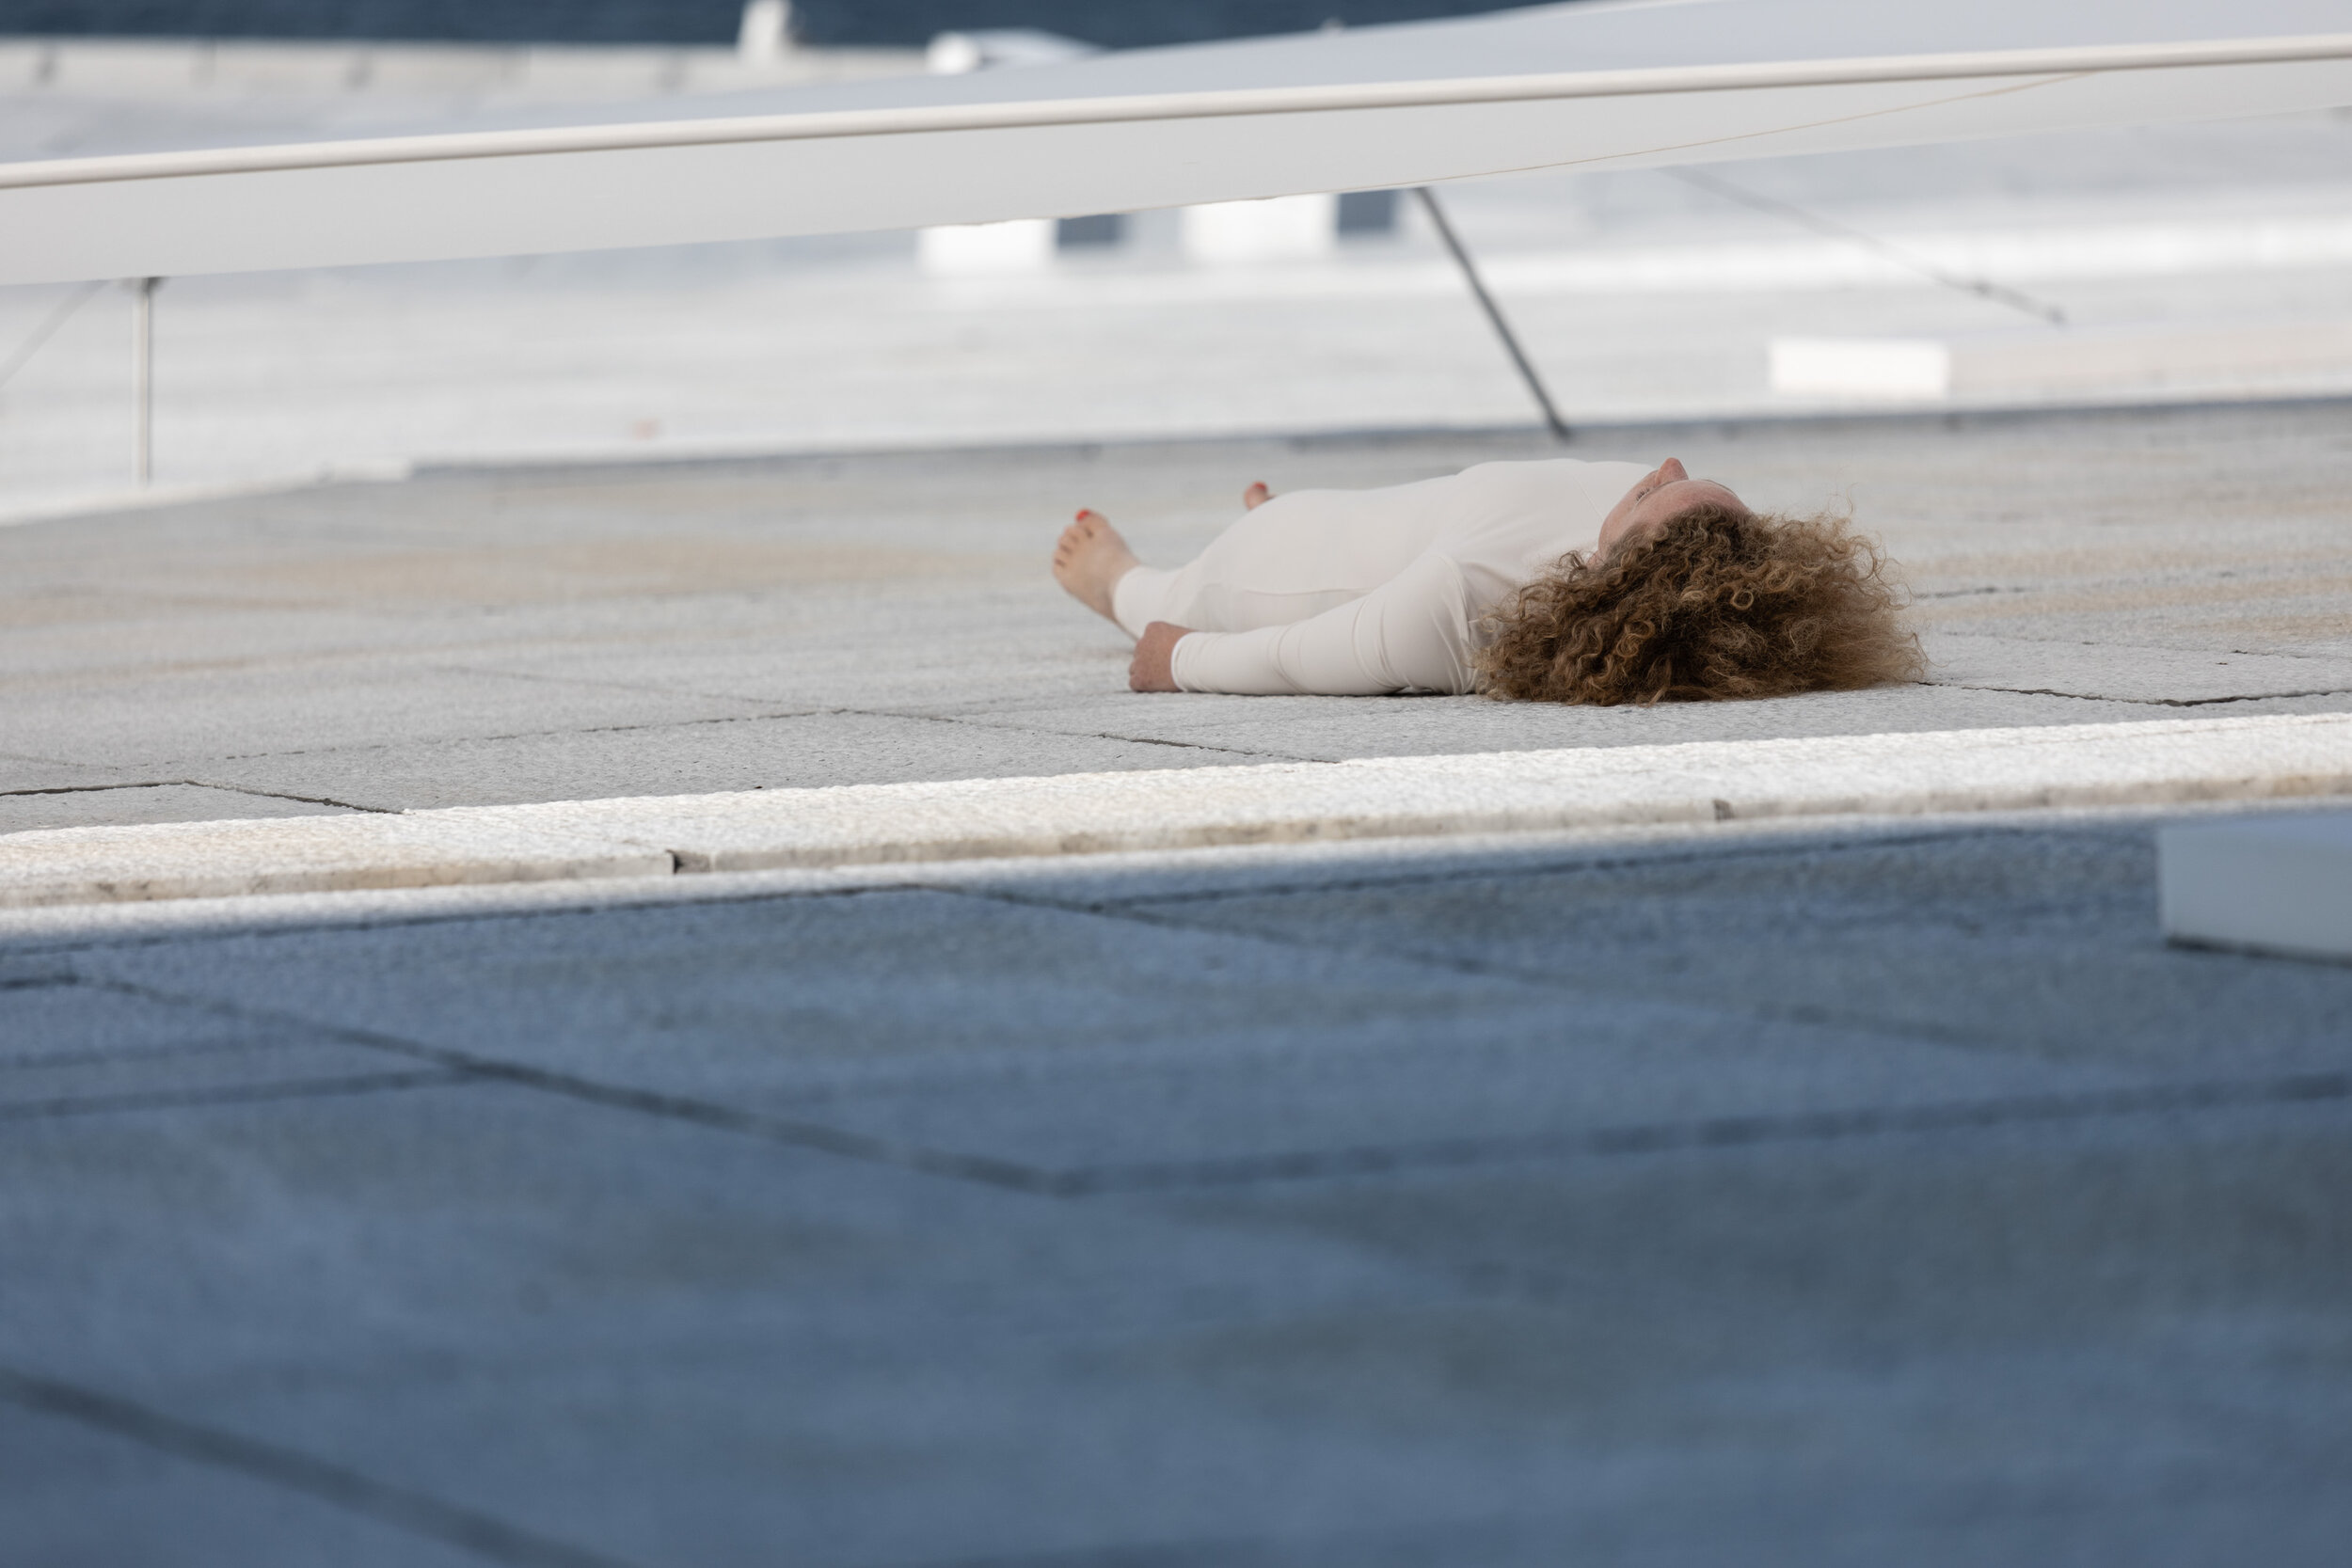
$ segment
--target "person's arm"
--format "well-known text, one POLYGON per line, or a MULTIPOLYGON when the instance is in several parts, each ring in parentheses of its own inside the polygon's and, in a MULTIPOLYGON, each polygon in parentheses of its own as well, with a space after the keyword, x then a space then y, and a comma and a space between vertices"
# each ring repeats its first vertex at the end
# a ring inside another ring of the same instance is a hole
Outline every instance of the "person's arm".
MULTIPOLYGON (((1172 626, 1168 674, 1176 689, 1243 694, 1375 695, 1411 689, 1463 693, 1472 689, 1467 594, 1458 566, 1444 555, 1425 553, 1371 594, 1300 622, 1239 633, 1188 632, 1172 626)), ((1145 650, 1140 642, 1130 683, 1140 686, 1145 650)))
POLYGON ((1174 681, 1171 670, 1173 647, 1186 635, 1195 635, 1190 628, 1154 620, 1149 624, 1137 641, 1130 665, 1130 688, 1137 692, 1174 692, 1182 689, 1174 681))

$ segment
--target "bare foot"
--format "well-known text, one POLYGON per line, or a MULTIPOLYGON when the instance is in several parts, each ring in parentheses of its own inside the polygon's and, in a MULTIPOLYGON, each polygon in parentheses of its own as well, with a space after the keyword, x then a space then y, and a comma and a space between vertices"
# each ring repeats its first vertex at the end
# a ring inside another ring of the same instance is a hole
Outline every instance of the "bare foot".
POLYGON ((1075 598, 1106 619, 1113 619, 1112 594, 1117 582, 1130 569, 1140 564, 1120 535, 1104 516, 1089 509, 1078 512, 1075 521, 1061 534, 1054 552, 1052 569, 1056 580, 1075 598))
POLYGON ((1253 482, 1245 491, 1242 498, 1246 510, 1253 510, 1271 499, 1271 493, 1267 485, 1262 482, 1253 482))

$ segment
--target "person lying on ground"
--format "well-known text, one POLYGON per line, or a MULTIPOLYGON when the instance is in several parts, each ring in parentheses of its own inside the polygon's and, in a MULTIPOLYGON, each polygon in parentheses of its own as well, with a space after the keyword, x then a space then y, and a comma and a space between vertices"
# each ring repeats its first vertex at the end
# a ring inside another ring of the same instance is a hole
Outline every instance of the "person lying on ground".
POLYGON ((1448 477, 1371 491, 1305 490, 1273 498, 1262 483, 1245 492, 1245 514, 1184 567, 1145 567, 1104 516, 1084 509, 1057 541, 1052 572, 1067 592, 1136 639, 1129 683, 1135 690, 1356 695, 1422 691, 1592 705, 1762 697, 1916 679, 1925 667, 1915 638, 1898 622, 1901 596, 1880 548, 1836 517, 1758 515, 1724 484, 1692 478, 1675 458, 1645 473, 1636 463, 1558 460, 1485 463, 1448 477))

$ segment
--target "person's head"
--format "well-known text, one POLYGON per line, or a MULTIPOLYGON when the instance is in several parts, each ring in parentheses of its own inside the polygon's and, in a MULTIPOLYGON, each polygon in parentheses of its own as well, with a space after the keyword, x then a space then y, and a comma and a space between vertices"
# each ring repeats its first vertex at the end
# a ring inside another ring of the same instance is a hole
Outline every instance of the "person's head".
POLYGON ((1735 493, 1718 482, 1692 478, 1681 461, 1671 457, 1636 483, 1621 498, 1601 524, 1596 556, 1606 557, 1622 542, 1652 534, 1676 516, 1701 506, 1714 505, 1743 513, 1749 510, 1735 493))
POLYGON ((1592 705, 1766 697, 1916 679, 1925 666, 1916 640, 1897 621, 1901 596, 1876 545, 1834 516, 1757 515, 1726 490, 1679 474, 1661 480, 1671 464, 1630 492, 1593 555, 1571 554, 1493 618, 1479 661, 1480 689, 1497 697, 1592 705), (1662 516, 1647 510, 1671 487, 1678 492, 1662 516))

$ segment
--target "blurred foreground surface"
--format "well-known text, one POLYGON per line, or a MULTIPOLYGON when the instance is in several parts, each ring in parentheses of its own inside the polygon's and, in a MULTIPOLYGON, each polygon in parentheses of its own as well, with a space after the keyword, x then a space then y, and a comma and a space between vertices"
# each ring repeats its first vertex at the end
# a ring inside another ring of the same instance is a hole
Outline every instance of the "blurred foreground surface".
POLYGON ((243 910, 0 942, 0 1536, 12 1561, 263 1564, 1557 1564, 2335 1563, 2352 1519, 2341 1462, 2352 1436, 2352 969, 2167 949, 2157 936, 2148 826, 2077 822, 1820 831, 1803 835, 1324 857, 1260 851, 935 873, 798 890, 788 876, 736 879, 687 901, 424 910, 398 895, 347 895, 336 912, 243 910))

